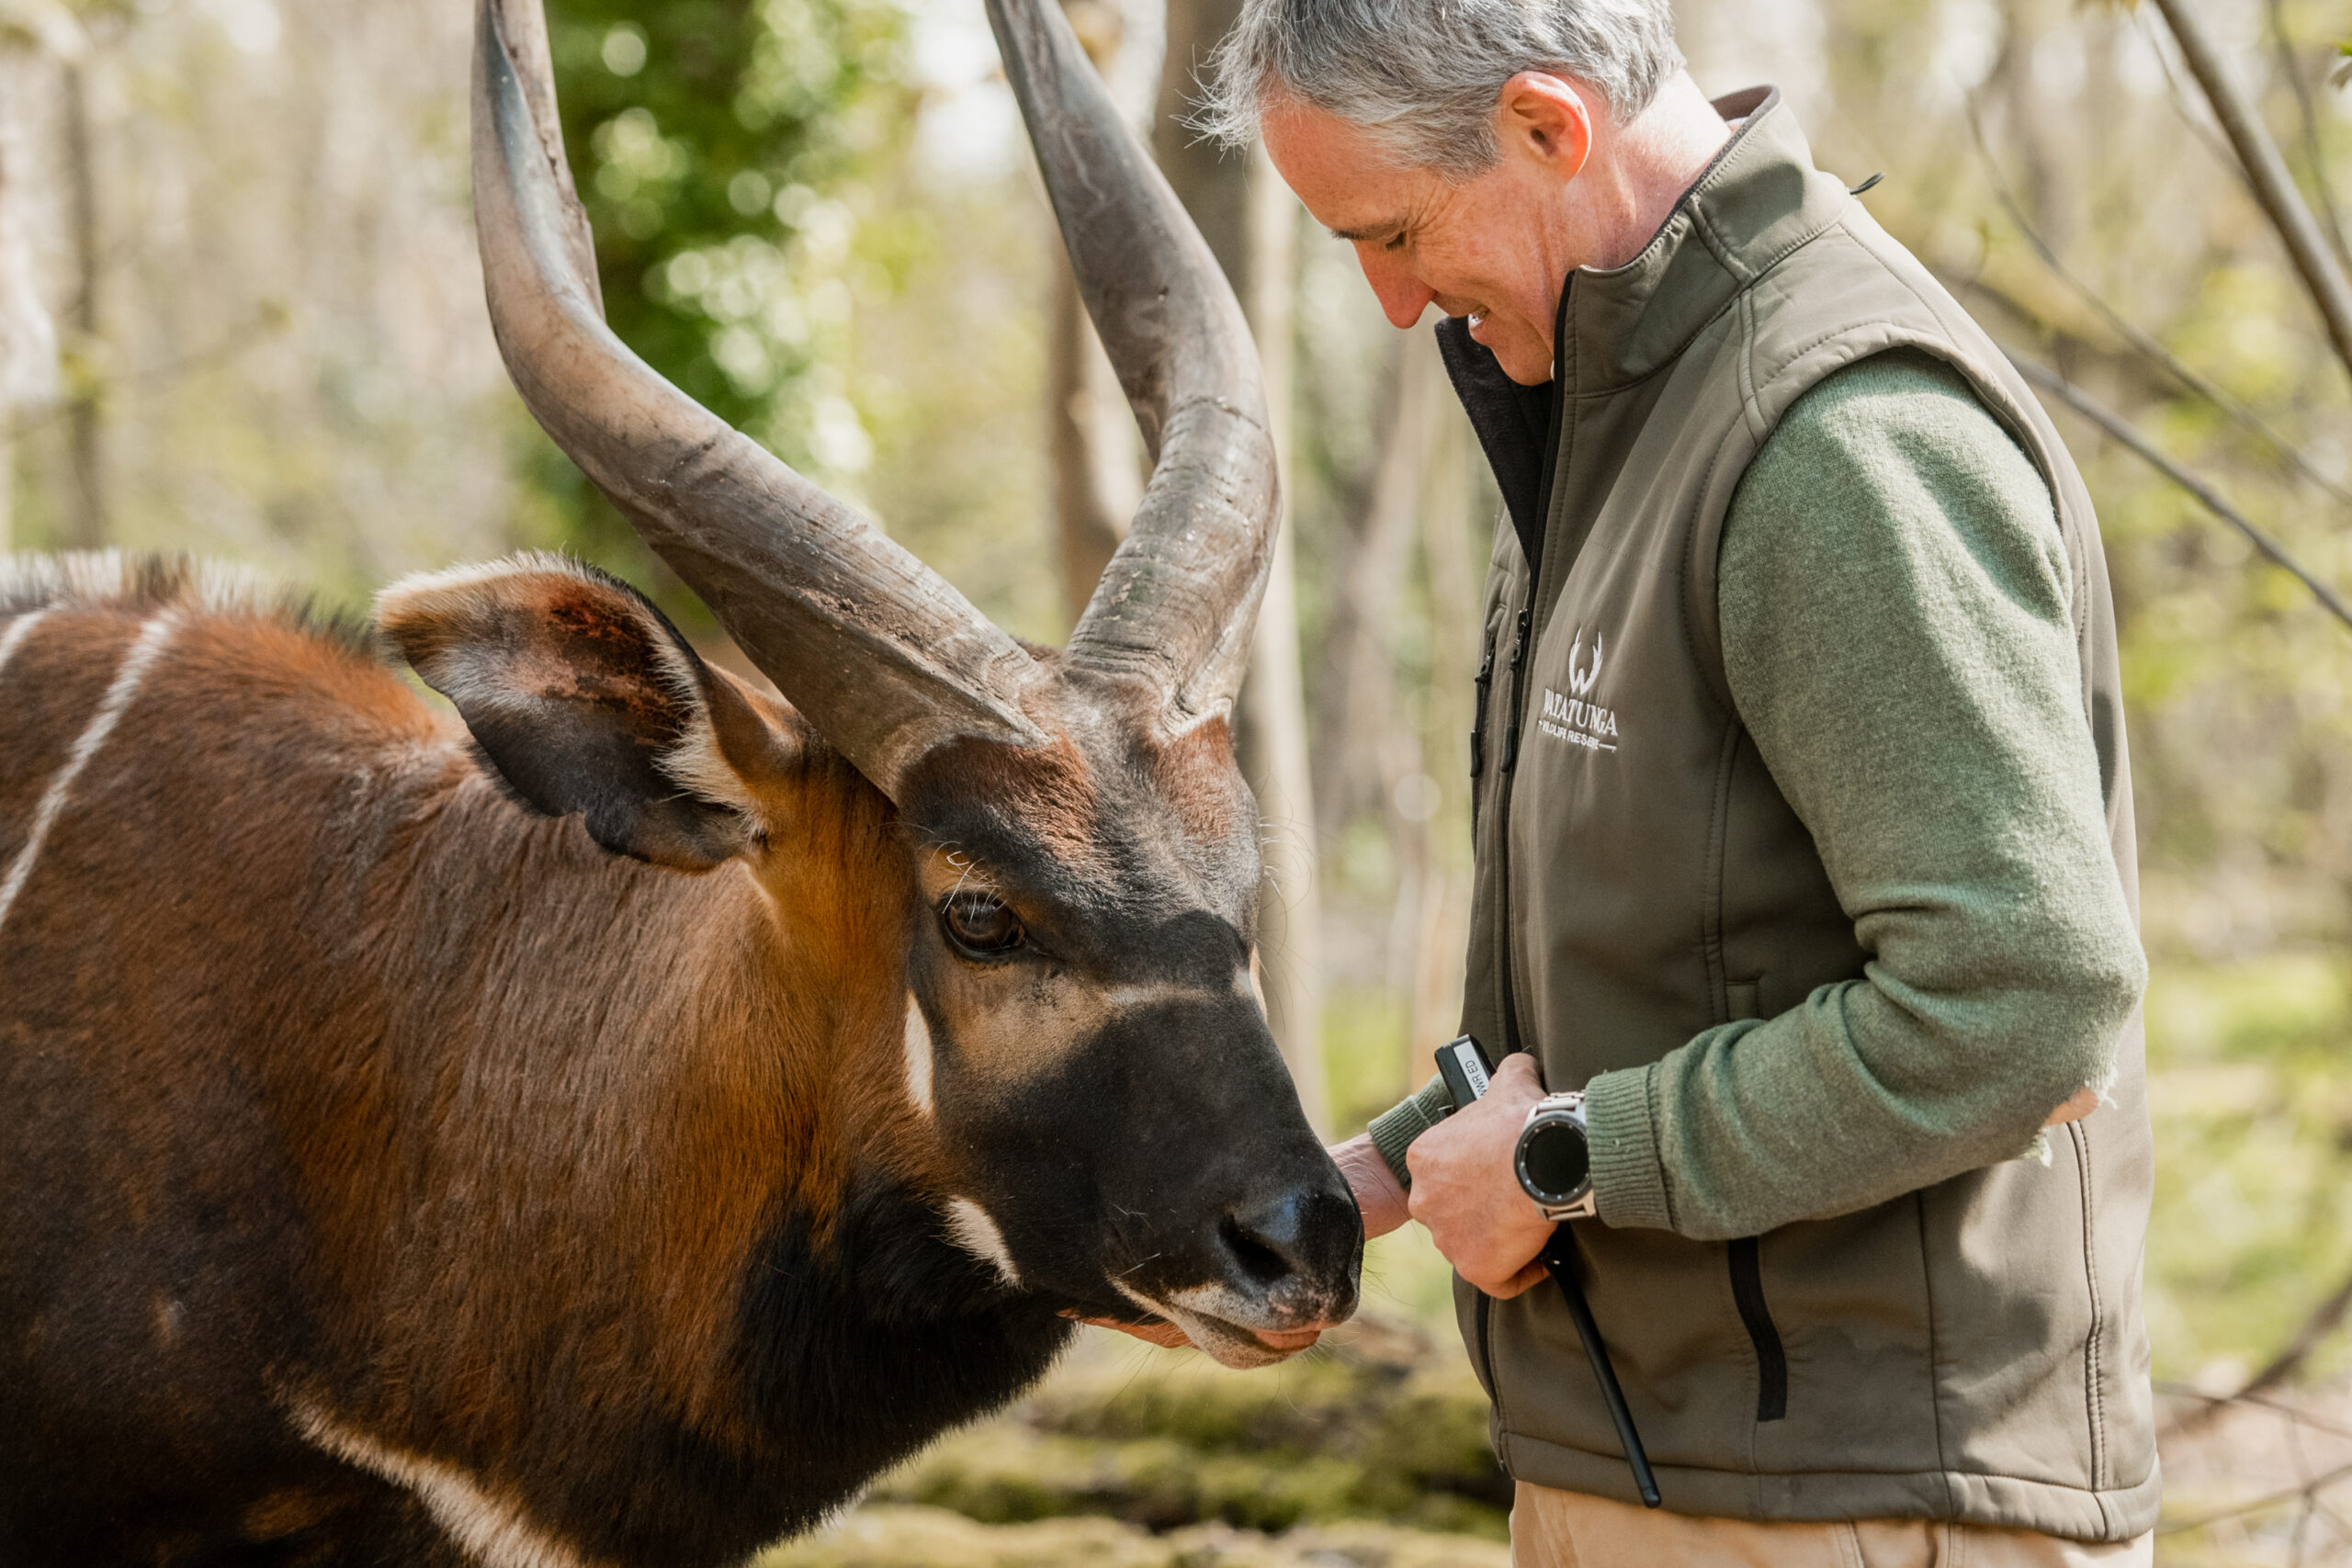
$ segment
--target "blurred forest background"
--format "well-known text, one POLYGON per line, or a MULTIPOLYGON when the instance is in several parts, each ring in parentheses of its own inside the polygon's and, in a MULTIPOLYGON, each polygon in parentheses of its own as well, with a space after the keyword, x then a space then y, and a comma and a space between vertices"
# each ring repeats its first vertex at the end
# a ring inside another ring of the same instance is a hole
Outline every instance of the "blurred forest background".
MULTIPOLYGON (((718 634, 521 412, 486 329, 468 207, 465 0, 0 0, 0 544, 188 550, 245 561, 352 610, 399 573, 534 546, 572 549, 649 586, 699 636, 718 634)), ((1082 321, 977 0, 556 0, 550 10, 567 132, 617 330, 673 380, 883 523, 1011 630, 1058 642, 1140 488, 1136 436, 1082 321)), ((2161 1165, 2146 1291, 2173 1483, 2161 1555, 2176 1563, 2352 1561, 2352 629, 2127 441, 2052 402, 2098 497, 2119 604, 2143 854, 2153 1099, 2161 1165)), ((2056 373, 2325 581, 2352 589, 2352 310, 2319 310, 2301 278, 2345 265, 2338 201, 2352 203, 2352 108, 2338 80, 2352 10, 2326 0, 2199 0, 2211 43, 2316 219, 2295 265, 2198 72, 2153 0, 1680 0, 1680 41, 1708 91, 1777 82, 1836 173, 1884 178, 1865 200, 2012 349, 2056 373)), ((1496 499, 1423 330, 1390 330, 1341 245, 1310 225, 1260 163, 1196 147, 1176 122, 1231 0, 1070 0, 1071 19, 1233 273, 1261 342, 1287 451, 1285 547, 1244 699, 1247 762, 1277 832, 1270 1001, 1307 1103, 1332 1134, 1350 1133, 1416 1082, 1455 1020, 1468 866, 1465 784, 1475 614, 1496 499)), ((775 1553, 775 1564, 1499 1562, 1502 1489, 1444 1309, 1444 1269, 1410 1231, 1375 1247, 1367 1321, 1284 1371, 1239 1378, 1125 1345, 1091 1344, 1035 1399, 919 1461, 831 1536, 775 1553)))

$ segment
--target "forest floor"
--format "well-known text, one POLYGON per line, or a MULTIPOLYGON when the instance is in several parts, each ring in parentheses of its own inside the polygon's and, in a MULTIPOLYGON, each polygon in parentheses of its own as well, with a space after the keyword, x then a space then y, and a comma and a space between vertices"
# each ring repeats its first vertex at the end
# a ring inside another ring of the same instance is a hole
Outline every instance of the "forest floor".
POLYGON ((1368 1315, 1327 1337, 1321 1346, 1274 1370, 1233 1373, 1198 1356, 1167 1352, 1091 1333, 1037 1390, 998 1417, 947 1438, 883 1481, 834 1528, 764 1555, 756 1568, 1505 1568, 1509 1484, 1487 1446, 1486 1402, 1455 1343, 1397 1318, 1368 1315))
MULTIPOLYGON (((999 1416, 950 1437, 877 1484, 865 1502, 826 1531, 766 1553, 754 1568, 1507 1568, 1508 1484, 1486 1443, 1486 1404, 1455 1343, 1398 1320, 1373 1317, 1328 1337, 1326 1344, 1276 1371, 1234 1373, 1191 1357, 1091 1335, 1039 1389, 999 1416)), ((2167 1494, 2156 1559, 2162 1568, 2352 1568, 2352 1380, 2219 1405, 2185 1392, 2162 1394, 2156 1405, 2167 1494)))

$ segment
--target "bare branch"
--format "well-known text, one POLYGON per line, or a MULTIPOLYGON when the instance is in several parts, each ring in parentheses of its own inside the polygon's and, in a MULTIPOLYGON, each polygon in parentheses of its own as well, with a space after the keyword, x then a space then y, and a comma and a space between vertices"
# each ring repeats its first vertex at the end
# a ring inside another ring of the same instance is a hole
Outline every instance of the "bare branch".
POLYGON ((2179 1431, 2199 1425, 2223 1408, 2235 1405, 2257 1409, 2278 1416, 2296 1426, 2339 1438, 2352 1440, 2352 1428, 2317 1417, 2299 1406, 2260 1393, 2210 1393, 2190 1384, 2159 1380, 2152 1382, 2153 1392, 2169 1397, 2197 1402, 2199 1409, 2183 1417, 2177 1417, 2165 1427, 2159 1436, 2179 1431))
MULTIPOLYGON (((1991 151, 1972 97, 1969 104, 1969 118, 1976 146, 2003 210, 2045 265, 2099 316, 2137 354, 2157 366, 2172 380, 2264 442, 2295 472, 2348 507, 2352 507, 2352 492, 2312 463, 2295 444, 2246 404, 2177 358, 2151 334, 2137 326, 2069 267, 2023 211, 1991 151)), ((1993 297, 2017 313, 2048 328, 2047 321, 2037 311, 1973 277, 1967 287, 1993 297)))
POLYGON ((2284 0, 2267 0, 2267 15, 2278 66, 2287 80, 2297 104, 2301 144, 2310 185, 2316 195, 2328 238, 2339 261, 2352 265, 2352 249, 2347 249, 2344 225, 2333 191, 2319 134, 2316 108, 2291 37, 2287 27, 2284 0))
POLYGON ((2348 1278, 2318 1305, 2273 1359, 2252 1376, 2234 1394, 2223 1396, 2173 1423, 2177 1429, 2188 1429, 2209 1421, 2228 1400, 2254 1402, 2257 1396, 2292 1378, 2320 1346, 2341 1325, 2348 1311, 2352 1311, 2352 1276, 2348 1278))
POLYGON ((2278 544, 2245 516, 2204 479, 2173 461, 2126 420, 2100 404, 2056 372, 2012 353, 2009 360, 2030 383, 2055 397, 2131 450, 2248 539, 2261 554, 2301 581, 2326 609, 2348 627, 2352 627, 2352 608, 2334 590, 2314 576, 2278 544))
POLYGON ((2352 282, 2327 244, 2255 105, 2229 71, 2190 0, 2155 0, 2219 122, 2231 142, 2258 203, 2278 234, 2320 312, 2339 358, 2352 373, 2352 282))
POLYGON ((2319 1491, 2352 1474, 2352 1463, 2334 1467, 2308 1482, 2188 1518, 2164 1522, 2156 1527, 2154 1534, 2168 1535, 2183 1533, 2288 1504, 2301 1503, 2308 1506, 2319 1491))
POLYGON ((2128 10, 2132 25, 2140 29, 2155 56, 2165 81, 2167 100, 2186 129, 2203 144, 2215 160, 2251 196, 2251 180, 2228 143, 2211 122, 2211 112, 2201 116, 2196 110, 2188 85, 2182 81, 2175 55, 2178 50, 2165 48, 2165 34, 2150 17, 2147 10, 2135 6, 2128 10))

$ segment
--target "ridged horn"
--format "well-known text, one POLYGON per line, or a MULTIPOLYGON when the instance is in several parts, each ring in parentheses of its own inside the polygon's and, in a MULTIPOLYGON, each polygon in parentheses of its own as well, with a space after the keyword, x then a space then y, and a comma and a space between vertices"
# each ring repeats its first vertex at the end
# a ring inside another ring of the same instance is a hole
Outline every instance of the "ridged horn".
POLYGON ((1090 314, 1137 419, 1155 466, 1129 533, 1111 561, 1067 648, 1070 660, 1084 667, 1141 674, 1156 682, 1178 722, 1230 703, 1239 685, 1272 559, 1278 500, 1274 456, 1254 344, 1231 288, 1193 221, 1117 109, 1052 0, 988 0, 988 13, 1090 314))
POLYGON ((1044 673, 1021 647, 945 582, 871 524, 672 386, 614 335, 603 319, 591 234, 564 157, 539 0, 481 0, 472 95, 474 203, 488 305, 503 357, 526 405, 553 439, 613 501, 783 694, 875 784, 892 798, 912 763, 941 742, 962 735, 1035 744, 1045 738, 1022 709, 1021 694, 1044 673))

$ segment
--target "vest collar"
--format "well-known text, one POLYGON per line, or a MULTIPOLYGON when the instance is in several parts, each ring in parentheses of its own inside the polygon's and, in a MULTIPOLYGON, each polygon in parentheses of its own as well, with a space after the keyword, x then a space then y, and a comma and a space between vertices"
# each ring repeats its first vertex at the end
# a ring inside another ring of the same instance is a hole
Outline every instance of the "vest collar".
POLYGON ((1492 468, 1527 559, 1534 561, 1544 525, 1544 483, 1555 400, 1561 389, 1582 396, 1630 385, 1668 363, 1750 280, 1834 221, 1846 197, 1841 183, 1814 168, 1808 143, 1776 88, 1755 87, 1713 101, 1718 114, 1743 123, 1635 258, 1614 270, 1579 269, 1566 279, 1555 344, 1555 379, 1541 387, 1522 387, 1508 378, 1487 348, 1469 338, 1465 321, 1446 317, 1435 328, 1443 360, 1492 468))
POLYGON ((1560 352, 1563 389, 1575 396, 1604 391, 1634 382, 1671 362, 1711 319, 1773 264, 1836 222, 1847 197, 1842 183, 1815 168, 1807 141, 1777 88, 1758 86, 1715 100, 1714 108, 1728 120, 1746 120, 1674 208, 1643 252, 1622 266, 1606 270, 1581 267, 1569 278, 1560 352))

